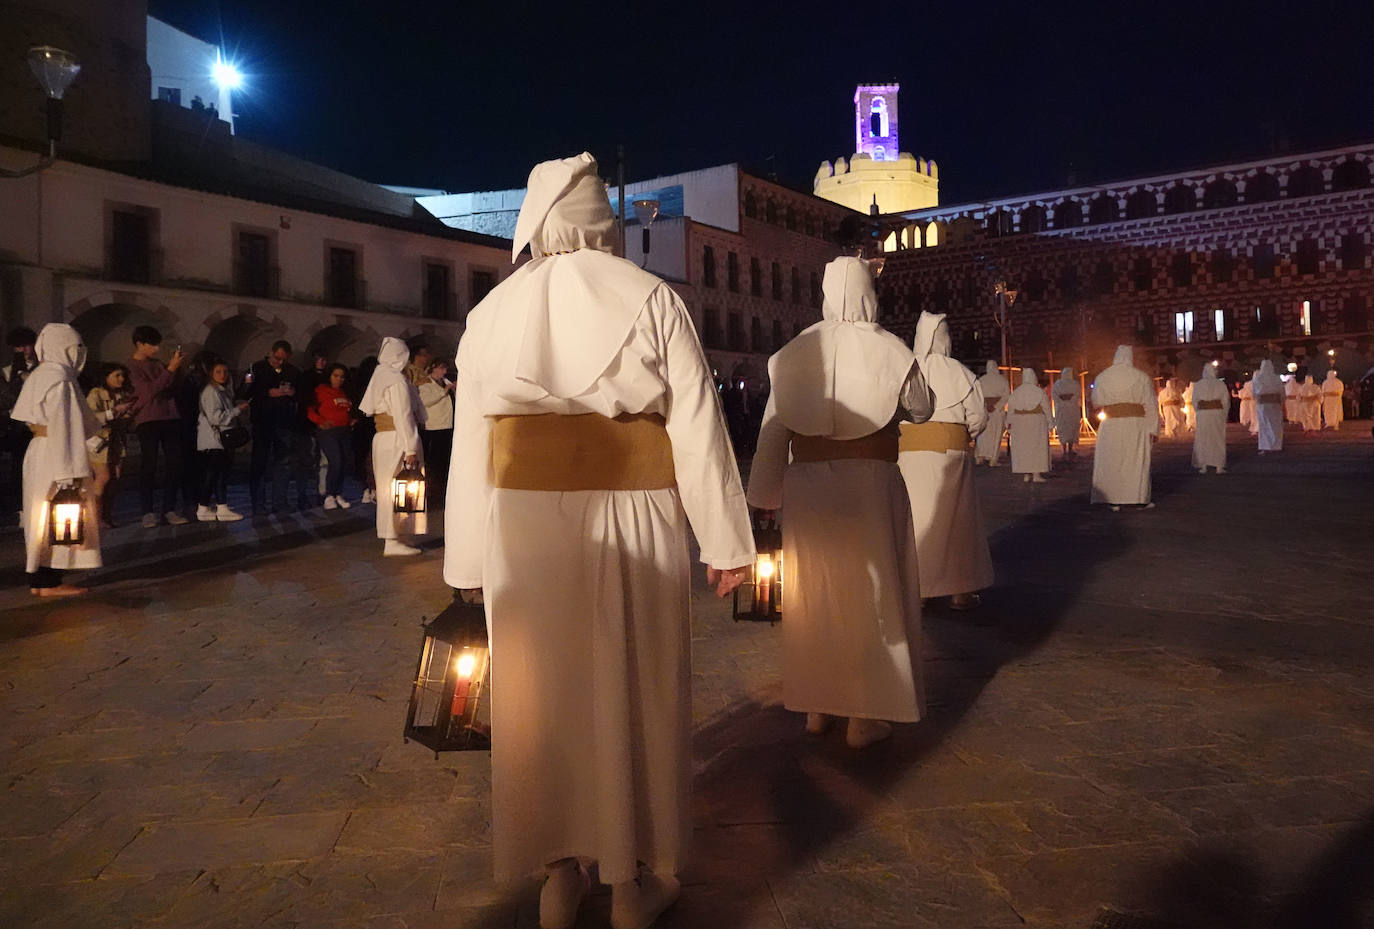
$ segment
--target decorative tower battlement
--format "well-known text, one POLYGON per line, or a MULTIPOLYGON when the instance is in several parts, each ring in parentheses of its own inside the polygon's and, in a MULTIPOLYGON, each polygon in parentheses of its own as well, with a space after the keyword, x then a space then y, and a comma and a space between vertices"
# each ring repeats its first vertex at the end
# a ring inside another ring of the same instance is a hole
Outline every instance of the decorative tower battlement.
POLYGON ((899 83, 858 84, 854 95, 855 117, 855 150, 852 157, 822 162, 813 182, 814 195, 868 214, 875 202, 880 213, 895 213, 938 206, 938 166, 932 161, 901 151, 899 144, 898 113, 899 83))

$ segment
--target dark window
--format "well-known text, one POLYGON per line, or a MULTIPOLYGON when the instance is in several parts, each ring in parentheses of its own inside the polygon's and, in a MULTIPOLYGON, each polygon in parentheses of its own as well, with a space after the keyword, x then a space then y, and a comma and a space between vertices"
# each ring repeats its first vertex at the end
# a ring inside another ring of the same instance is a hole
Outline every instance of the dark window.
POLYGON ((471 305, 475 306, 497 285, 497 276, 494 271, 484 270, 472 270, 470 282, 471 294, 471 305))
POLYGON ((1253 247, 1251 260, 1255 278, 1260 279, 1268 279, 1274 277, 1275 265, 1274 251, 1272 246, 1266 243, 1261 243, 1253 247))
POLYGON ((1133 264, 1133 283, 1134 289, 1142 291, 1151 289, 1153 281, 1153 267, 1150 257, 1138 257, 1133 264))
POLYGON ((1204 207, 1209 209, 1235 206, 1238 200, 1237 186, 1229 180, 1223 179, 1218 179, 1205 188, 1203 197, 1204 207))
POLYGON ((1106 194, 1102 194, 1093 199, 1090 204, 1089 214, 1090 222, 1095 223, 1113 222, 1119 219, 1119 209, 1115 197, 1106 194))
POLYGON ((739 292, 739 263, 737 254, 733 251, 727 252, 727 283, 728 289, 732 292, 739 292))
POLYGON ((1296 253, 1296 263, 1298 274, 1311 275, 1318 273, 1320 264, 1320 251, 1317 241, 1313 239, 1304 239, 1298 243, 1296 253))
POLYGON ((1370 185, 1370 173, 1367 166, 1348 157, 1334 168, 1332 176, 1332 191, 1344 191, 1364 188, 1370 185))
POLYGON ((750 271, 751 281, 750 292, 752 296, 762 296, 762 276, 761 263, 757 257, 751 257, 750 262, 750 271))
POLYGON ((713 247, 708 245, 703 247, 702 260, 702 273, 704 285, 708 287, 716 287, 716 272, 714 252, 713 247))
POLYGON ((1164 199, 1164 212, 1171 214, 1186 212, 1196 209, 1197 199, 1195 191, 1189 186, 1182 184, 1176 184, 1166 191, 1164 199))
POLYGON ((772 350, 777 352, 783 345, 785 340, 783 327, 783 323, 779 320, 773 320, 771 326, 772 350))
POLYGON ((358 306, 358 267, 356 250, 342 247, 329 247, 328 252, 327 284, 326 303, 335 306, 352 308, 358 306))
POLYGON ((776 203, 769 198, 765 203, 765 218, 768 223, 773 224, 778 224, 778 212, 776 203))
POLYGON ((744 334, 741 315, 737 312, 729 312, 727 317, 728 337, 728 345, 730 350, 740 352, 745 351, 744 334))
POLYGON ((771 287, 772 299, 780 301, 783 299, 784 284, 783 283, 783 276, 780 264, 774 261, 771 266, 771 287))
POLYGON ((1135 340, 1141 345, 1154 345, 1156 334, 1153 318, 1148 314, 1138 314, 1135 319, 1135 340))
POLYGON ((149 283, 151 274, 151 219, 146 213, 115 209, 112 213, 111 240, 109 260, 110 276, 113 280, 137 283, 149 283))
POLYGON ((757 317, 752 317, 750 329, 750 344, 752 352, 766 352, 768 349, 764 340, 762 324, 761 320, 757 317))
POLYGON ((158 100, 180 106, 181 101, 181 92, 180 88, 158 87, 158 100))
POLYGON ((1060 275, 1059 283, 1061 294, 1065 300, 1072 301, 1077 299, 1080 295, 1080 285, 1078 268, 1072 264, 1063 268, 1060 275))
POLYGON ((242 295, 258 297, 271 297, 274 291, 271 258, 271 240, 267 234, 241 231, 236 235, 235 258, 235 291, 242 295))
POLYGON ((791 270, 791 302, 795 304, 800 304, 802 300, 801 272, 795 265, 791 270))
POLYGON ((1279 199, 1280 193, 1280 183, 1275 175, 1265 172, 1247 180, 1244 198, 1246 203, 1270 202, 1279 199))
POLYGON ((936 313, 947 313, 949 309, 951 301, 951 293, 949 285, 946 280, 942 279, 937 281, 933 293, 933 301, 936 313))
POLYGON ((875 111, 870 114, 869 124, 870 137, 878 138, 883 136, 882 127, 882 115, 880 111, 875 111))
POLYGON ((1366 250, 1363 235, 1359 233, 1348 233, 1341 236, 1341 260, 1342 268, 1346 270, 1356 270, 1364 268, 1366 250))
POLYGON ((1083 218, 1083 211, 1082 204, 1076 201, 1069 200, 1063 202, 1056 206, 1053 215, 1054 224, 1056 228, 1071 228, 1081 225, 1083 218))
POLYGON ((804 233, 809 236, 816 236, 816 224, 814 215, 810 213, 806 213, 804 217, 804 233))
POLYGON ((744 209, 746 217, 753 218, 757 218, 757 204, 756 199, 752 191, 747 191, 745 195, 744 204, 744 209))
POLYGON ((1211 259, 1211 275, 1214 283, 1228 283, 1233 280, 1234 272, 1234 258, 1229 250, 1223 248, 1215 251, 1211 259))
POLYGON ((717 309, 708 307, 703 310, 703 338, 707 348, 717 349, 722 347, 722 333, 720 327, 719 313, 717 309))
POLYGON ((1289 198, 1311 196, 1323 193, 1325 189, 1324 179, 1320 170, 1314 167, 1308 166, 1295 171, 1289 175, 1287 189, 1289 198))
POLYGON ((786 219, 785 223, 786 227, 789 231, 796 231, 798 227, 798 219, 795 207, 789 206, 786 211, 786 219))
POLYGON ((1023 232, 1032 233, 1043 231, 1047 225, 1047 214, 1044 207, 1037 205, 1032 205, 1023 211, 1021 217, 1021 228, 1023 232))
POLYGON ((1191 254, 1185 252, 1181 252, 1174 255, 1171 264, 1171 276, 1175 287, 1190 287, 1193 282, 1193 267, 1191 254))
POLYGON ((921 288, 918 284, 913 283, 907 293, 905 303, 907 310, 913 318, 918 317, 923 309, 923 292, 921 288))
POLYGON ((820 276, 813 271, 809 276, 810 301, 813 308, 820 308, 822 303, 822 293, 820 276))
POLYGON ((424 262, 423 317, 434 319, 448 319, 454 316, 451 270, 448 265, 436 262, 424 262))
POLYGON ((987 215, 986 220, 986 228, 989 236, 1003 236, 1011 234, 1013 230, 1012 217, 1009 212, 1000 209, 987 215))
POLYGON ((1251 338, 1273 338, 1278 336, 1280 330, 1278 314, 1273 304, 1265 304, 1255 306, 1251 338))
POLYGON ((1094 268, 1092 279, 1092 287, 1094 295, 1101 296, 1108 295, 1113 292, 1115 283, 1115 271, 1109 259, 1101 259, 1094 268))
POLYGON ((1126 219, 1133 219, 1150 217, 1156 215, 1158 208, 1156 196, 1153 191, 1145 190, 1139 190, 1127 196, 1126 205, 1126 219))
MULTIPOLYGON (((1047 282, 1038 269, 1032 269, 1027 275, 1024 287, 1024 295, 1028 302, 1037 302, 1043 299, 1047 289, 1047 282)), ((965 298, 966 302, 972 303, 972 294, 966 292, 965 298)))
POLYGON ((1362 295, 1352 295, 1345 298, 1342 311, 1342 325, 1345 332, 1352 333, 1364 331, 1371 328, 1367 298, 1362 295))

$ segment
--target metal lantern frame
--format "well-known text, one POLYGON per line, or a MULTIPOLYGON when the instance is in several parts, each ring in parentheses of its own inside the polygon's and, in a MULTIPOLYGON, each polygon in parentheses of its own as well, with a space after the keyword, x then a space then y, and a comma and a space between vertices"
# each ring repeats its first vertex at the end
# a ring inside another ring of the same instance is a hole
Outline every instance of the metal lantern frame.
POLYGON ((782 617, 784 578, 783 542, 782 531, 774 518, 757 520, 754 527, 754 540, 757 553, 749 579, 735 589, 731 615, 735 621, 755 621, 777 623, 782 617))
POLYGON ((490 652, 484 605, 463 602, 456 591, 452 603, 426 624, 404 726, 403 739, 424 745, 437 755, 446 751, 487 751, 491 746, 487 693, 490 670, 490 652))
POLYGON ((391 491, 392 495, 393 512, 409 514, 425 512, 427 491, 425 474, 421 468, 417 467, 405 467, 393 478, 391 491))
POLYGON ((90 515, 88 501, 79 487, 72 483, 58 488, 48 502, 49 542, 56 546, 80 546, 85 544, 86 538, 85 527, 90 515))

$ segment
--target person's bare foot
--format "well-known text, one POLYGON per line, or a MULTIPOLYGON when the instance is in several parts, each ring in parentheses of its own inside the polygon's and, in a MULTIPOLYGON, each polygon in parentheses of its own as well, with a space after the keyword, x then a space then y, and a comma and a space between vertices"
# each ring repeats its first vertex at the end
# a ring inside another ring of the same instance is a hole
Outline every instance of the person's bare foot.
POLYGON ((831 717, 822 713, 808 713, 806 721, 805 731, 810 734, 815 735, 820 735, 825 733, 828 729, 831 722, 831 717))
POLYGON ((41 588, 31 588, 31 593, 40 597, 50 598, 51 597, 67 597, 87 594, 88 589, 83 587, 67 584, 62 584, 53 587, 41 588))

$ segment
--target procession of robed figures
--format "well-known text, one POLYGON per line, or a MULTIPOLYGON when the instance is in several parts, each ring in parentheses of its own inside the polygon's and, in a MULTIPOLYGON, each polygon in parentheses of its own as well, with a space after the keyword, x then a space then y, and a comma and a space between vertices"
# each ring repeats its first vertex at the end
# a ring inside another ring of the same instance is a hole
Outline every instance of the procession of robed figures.
MULTIPOLYGON (((541 876, 540 923, 546 929, 571 927, 591 883, 590 865, 611 888, 614 929, 645 929, 676 899, 691 826, 690 531, 710 585, 723 598, 745 583, 759 584, 754 525, 781 515, 786 607, 781 629, 783 702, 816 738, 842 720, 844 742, 858 751, 923 718, 922 602, 945 596, 954 610, 973 610, 995 577, 974 475, 977 464, 998 466, 1009 435, 1012 472, 1033 485, 1051 471, 1050 436, 1072 457, 1083 425, 1083 389, 1070 368, 1044 387, 1034 369, 1015 370, 1016 387, 993 361, 979 377, 952 357, 945 317, 924 312, 910 347, 879 325, 874 262, 840 256, 824 269, 822 317, 769 360, 771 389, 745 489, 706 357, 682 300, 664 281, 614 254, 616 221, 593 159, 585 154, 535 166, 515 231, 512 258, 531 257, 472 310, 457 354, 453 441, 444 514, 443 579, 478 620, 476 637, 427 669, 437 633, 428 637, 419 680, 450 688, 429 710, 468 726, 486 668, 500 688, 489 709, 494 870, 502 881, 541 876)), ((100 565, 98 523, 66 509, 92 475, 85 441, 99 429, 75 384, 85 356, 79 335, 69 325, 49 324, 37 339, 38 363, 13 412, 35 432, 24 463, 24 520, 29 572, 100 565)), ((1089 500, 1118 509, 1150 506, 1151 444, 1173 415, 1174 385, 1165 396, 1122 345, 1089 387, 1099 414, 1089 500)), ((377 532, 389 554, 409 554, 426 527, 416 388, 404 375, 407 346, 388 337, 360 406, 379 423, 371 454, 378 487, 377 532)), ((1194 467, 1224 471, 1229 392, 1210 366, 1189 389, 1195 434, 1194 467)), ((1243 395, 1264 450, 1286 389, 1266 361, 1243 395)))

